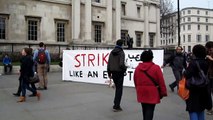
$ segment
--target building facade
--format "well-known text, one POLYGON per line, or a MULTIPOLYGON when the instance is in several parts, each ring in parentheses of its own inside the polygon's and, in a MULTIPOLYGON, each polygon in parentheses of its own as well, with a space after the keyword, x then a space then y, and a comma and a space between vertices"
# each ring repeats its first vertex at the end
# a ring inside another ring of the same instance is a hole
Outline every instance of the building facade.
MULTIPOLYGON (((209 9, 193 7, 187 7, 189 8, 185 8, 180 11, 181 18, 180 21, 180 44, 186 52, 191 52, 194 45, 199 44, 205 45, 207 41, 213 41, 213 9, 209 9)), ((163 26, 170 26, 168 27, 161 27, 161 47, 165 47, 169 44, 165 44, 164 40, 165 41, 171 41, 171 37, 173 39, 171 44, 172 44, 174 48, 178 45, 178 37, 177 33, 178 29, 177 24, 178 26, 177 19, 177 12, 167 15, 167 17, 163 19, 160 20, 167 24, 163 26), (177 30, 171 30, 170 28, 174 26, 176 26, 175 29, 177 30), (170 32, 176 31, 177 32, 171 35, 170 32)))
POLYGON ((161 35, 160 46, 166 49, 174 49, 178 42, 178 25, 177 20, 178 16, 177 12, 176 12, 169 14, 161 17, 161 22, 160 26, 161 32, 160 31, 161 35))
POLYGON ((67 46, 88 46, 93 47, 100 46, 105 47, 114 46, 116 40, 121 38, 125 39, 128 33, 133 39, 133 47, 154 47, 158 46, 158 41, 160 38, 160 15, 159 0, 5 0, 0 0, 0 46, 5 49, 16 51, 18 49, 15 45, 24 46, 28 46, 35 47, 41 40, 50 48, 52 45, 51 51, 59 51, 57 50, 67 46))
POLYGON ((209 9, 190 7, 192 8, 186 8, 181 10, 181 35, 180 33, 182 45, 186 52, 191 52, 192 49, 194 45, 199 44, 205 45, 205 43, 211 40, 212 42, 213 40, 213 9, 209 9))

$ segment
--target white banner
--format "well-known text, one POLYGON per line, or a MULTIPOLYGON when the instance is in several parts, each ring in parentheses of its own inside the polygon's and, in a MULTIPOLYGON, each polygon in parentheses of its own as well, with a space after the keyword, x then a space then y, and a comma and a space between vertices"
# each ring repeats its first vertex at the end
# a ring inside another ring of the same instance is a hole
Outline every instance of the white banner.
MULTIPOLYGON (((63 53, 63 68, 62 72, 63 76, 62 75, 64 81, 69 81, 84 82, 88 83, 105 84, 106 81, 109 80, 107 72, 107 68, 108 58, 111 51, 112 50, 64 50, 63 53)), ((134 86, 133 77, 135 68, 138 64, 140 61, 140 56, 143 51, 144 50, 124 50, 125 54, 125 58, 126 64, 128 67, 126 76, 124 78, 124 86, 134 86)), ((159 65, 160 67, 163 63, 163 55, 164 51, 162 50, 152 50, 153 52, 154 57, 153 61, 154 63, 159 65)))

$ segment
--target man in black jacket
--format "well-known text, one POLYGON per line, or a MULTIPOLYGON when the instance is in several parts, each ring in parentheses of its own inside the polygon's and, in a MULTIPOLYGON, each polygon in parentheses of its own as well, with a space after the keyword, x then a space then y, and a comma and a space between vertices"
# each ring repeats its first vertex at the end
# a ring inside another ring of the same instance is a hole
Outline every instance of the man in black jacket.
POLYGON ((125 65, 125 54, 122 48, 123 42, 124 41, 120 39, 118 40, 117 40, 115 48, 112 50, 109 56, 107 68, 108 75, 111 80, 112 78, 115 84, 115 93, 114 102, 113 111, 115 112, 122 111, 122 108, 120 107, 121 97, 122 97, 123 85, 124 75, 126 71, 127 67, 125 65))
POLYGON ((162 68, 166 66, 168 64, 170 64, 171 67, 176 80, 168 86, 171 88, 172 92, 174 92, 174 88, 176 87, 179 81, 182 78, 182 74, 184 67, 185 69, 187 65, 186 60, 186 55, 182 52, 183 50, 181 46, 178 46, 176 49, 176 50, 175 54, 174 54, 165 61, 162 67, 162 68))

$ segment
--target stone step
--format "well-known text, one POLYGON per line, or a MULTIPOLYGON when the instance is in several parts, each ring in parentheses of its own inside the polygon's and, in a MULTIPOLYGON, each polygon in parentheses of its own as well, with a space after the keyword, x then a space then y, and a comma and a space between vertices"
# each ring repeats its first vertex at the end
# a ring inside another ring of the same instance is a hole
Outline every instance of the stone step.
MULTIPOLYGON (((58 72, 62 71, 62 68, 58 65, 51 65, 50 68, 50 72, 58 72)), ((20 66, 13 66, 12 71, 10 74, 19 74, 20 66)), ((0 66, 0 74, 5 74, 4 71, 4 66, 0 66)))

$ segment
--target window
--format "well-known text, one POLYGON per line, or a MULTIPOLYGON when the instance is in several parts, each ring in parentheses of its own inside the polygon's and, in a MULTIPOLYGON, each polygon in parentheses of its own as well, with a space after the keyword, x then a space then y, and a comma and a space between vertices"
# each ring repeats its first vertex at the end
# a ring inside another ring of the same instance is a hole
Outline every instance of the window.
POLYGON ((123 16, 126 16, 126 3, 121 3, 121 9, 122 11, 121 12, 123 16))
POLYGON ((191 30, 191 25, 188 25, 188 30, 191 30))
POLYGON ((198 23, 200 20, 199 16, 197 19, 198 23))
POLYGON ((208 18, 206 18, 206 22, 208 22, 208 18))
POLYGON ((95 2, 100 3, 101 0, 95 0, 95 2))
POLYGON ((197 42, 201 42, 201 35, 197 35, 197 42))
POLYGON ((137 12, 138 18, 141 18, 141 7, 139 6, 137 6, 137 12))
POLYGON ((7 36, 7 23, 8 17, 2 16, 0 14, 0 39, 5 40, 7 36))
POLYGON ((208 15, 208 11, 206 11, 206 15, 208 15))
POLYGON ((183 31, 185 31, 185 25, 183 25, 183 31))
POLYGON ((34 17, 26 17, 27 21, 28 29, 27 28, 28 34, 27 33, 28 40, 38 41, 37 40, 39 39, 40 27, 40 19, 42 18, 34 17))
POLYGON ((199 26, 198 24, 197 29, 200 30, 200 25, 199 26))
POLYGON ((68 22, 69 21, 63 20, 57 20, 55 21, 56 25, 56 36, 57 42, 65 42, 66 36, 66 26, 68 22))
POLYGON ((188 10, 188 14, 191 14, 191 10, 188 10))
POLYGON ((142 33, 140 32, 136 32, 136 47, 141 47, 142 42, 141 37, 142 39, 142 33))
POLYGON ((102 35, 102 25, 94 25, 95 30, 94 28, 95 32, 95 36, 94 36, 96 44, 97 43, 101 43, 102 35))
POLYGON ((191 52, 191 46, 188 46, 188 52, 191 52))
POLYGON ((185 43, 185 35, 183 35, 183 43, 185 43))
POLYGON ((188 35, 188 42, 191 42, 191 35, 188 35))
POLYGON ((206 25, 206 31, 208 31, 208 25, 206 25))
POLYGON ((200 14, 200 12, 201 11, 197 10, 197 14, 200 14))
POLYGON ((183 22, 185 22, 185 18, 183 18, 183 22))
POLYGON ((191 20, 190 16, 189 18, 188 16, 188 22, 192 21, 191 20))
POLYGON ((205 39, 207 43, 210 39, 209 35, 206 35, 205 38, 205 39))
POLYGON ((185 11, 183 11, 183 15, 185 15, 185 11))
POLYGON ((65 24, 63 23, 58 23, 57 26, 57 41, 60 42, 64 42, 65 40, 65 24))
POLYGON ((150 33, 149 36, 150 39, 149 42, 150 47, 154 47, 154 40, 155 34, 154 33, 150 33))
POLYGON ((121 39, 125 40, 124 41, 124 46, 128 45, 127 44, 127 39, 128 31, 126 30, 121 30, 121 39))

